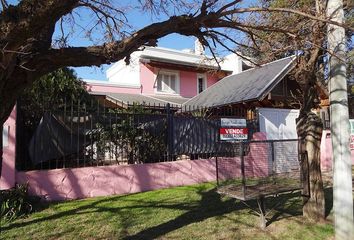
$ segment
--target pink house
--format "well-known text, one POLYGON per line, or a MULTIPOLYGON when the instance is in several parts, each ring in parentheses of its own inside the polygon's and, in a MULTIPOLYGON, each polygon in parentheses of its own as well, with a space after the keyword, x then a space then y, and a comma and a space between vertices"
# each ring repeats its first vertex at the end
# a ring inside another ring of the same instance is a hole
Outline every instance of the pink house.
MULTIPOLYGON (((233 74, 250 74, 241 72, 250 68, 249 64, 233 53, 223 59, 220 64, 221 70, 214 60, 208 59, 197 42, 195 50, 184 50, 180 51, 156 47, 146 47, 132 54, 128 66, 123 60, 116 63, 107 70, 108 81, 96 81, 86 80, 88 91, 106 103, 115 104, 119 103, 123 107, 135 102, 156 106, 164 106, 168 103, 178 107, 197 95, 192 102, 202 95, 206 95, 210 99, 209 92, 213 89, 220 90, 220 82, 211 89, 210 87, 226 76, 233 74)), ((16 108, 4 126, 3 139, 3 159, 2 176, 0 180, 0 189, 6 189, 12 187, 17 183, 29 183, 31 193, 52 200, 59 200, 132 193, 176 186, 212 181, 216 179, 215 172, 216 164, 215 159, 181 160, 171 162, 151 163, 136 165, 117 165, 93 167, 71 168, 63 168, 44 170, 18 171, 15 168, 16 136, 16 108)), ((266 164, 269 158, 260 158, 261 151, 257 149, 248 156, 248 174, 262 176, 267 172, 266 164)), ((332 166, 330 137, 324 137, 322 141, 321 150, 322 168, 329 171, 332 166)), ((259 140, 263 140, 267 137, 262 133, 257 133, 252 137, 259 140)), ((325 132, 323 136, 329 136, 329 132, 325 132)), ((351 156, 354 162, 354 150, 351 156)), ((230 161, 235 159, 227 159, 224 161, 230 161)), ((250 76, 246 76, 247 82, 250 76)), ((267 156, 264 151, 263 156, 267 156)))
POLYGON ((141 51, 137 51, 131 54, 129 66, 123 59, 116 63, 108 69, 106 73, 108 81, 96 81, 86 80, 88 90, 94 95, 98 96, 112 102, 117 101, 124 104, 129 103, 144 103, 150 105, 164 105, 168 103, 176 105, 180 105, 203 91, 227 75, 239 73, 249 67, 246 62, 234 54, 225 57, 222 61, 219 68, 215 60, 207 57, 202 50, 197 40, 195 50, 188 49, 180 51, 171 49, 156 47, 144 47, 141 51))

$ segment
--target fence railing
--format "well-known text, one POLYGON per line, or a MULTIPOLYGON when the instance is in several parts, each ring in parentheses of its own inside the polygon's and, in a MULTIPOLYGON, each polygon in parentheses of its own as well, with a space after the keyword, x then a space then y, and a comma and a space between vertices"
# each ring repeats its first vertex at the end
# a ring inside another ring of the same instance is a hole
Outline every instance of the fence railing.
MULTIPOLYGON (((42 119, 33 133, 25 135, 26 131, 22 129, 18 138, 21 142, 17 162, 17 170, 45 169, 66 168, 109 165, 116 164, 137 164, 191 159, 212 158, 218 155, 223 156, 234 155, 235 143, 219 143, 220 116, 244 117, 236 115, 243 112, 228 109, 224 111, 219 109, 210 111, 206 109, 177 108, 168 104, 164 106, 129 105, 127 109, 121 109, 104 106, 94 101, 91 105, 83 104, 64 104, 58 109, 44 112, 42 119)), ((248 121, 249 137, 257 130, 255 121, 248 121)))

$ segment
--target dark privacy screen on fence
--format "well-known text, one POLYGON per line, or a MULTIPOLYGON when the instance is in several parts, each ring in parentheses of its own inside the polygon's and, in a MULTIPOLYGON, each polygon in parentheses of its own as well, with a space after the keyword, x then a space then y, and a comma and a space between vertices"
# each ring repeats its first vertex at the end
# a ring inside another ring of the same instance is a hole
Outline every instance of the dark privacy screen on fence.
MULTIPOLYGON (((127 109, 116 109, 100 106, 88 109, 84 104, 78 107, 74 106, 66 107, 53 111, 45 112, 34 133, 29 137, 28 144, 22 148, 21 161, 17 163, 17 169, 23 170, 64 168, 107 165, 114 164, 137 164, 179 160, 184 159, 196 159, 230 155, 235 153, 234 144, 226 142, 220 142, 219 137, 220 119, 222 112, 218 111, 218 115, 206 110, 184 110, 165 107, 159 108, 133 105, 127 109)), ((255 130, 254 123, 249 121, 250 138, 255 130)), ((234 117, 233 112, 229 111, 229 117, 234 117)))

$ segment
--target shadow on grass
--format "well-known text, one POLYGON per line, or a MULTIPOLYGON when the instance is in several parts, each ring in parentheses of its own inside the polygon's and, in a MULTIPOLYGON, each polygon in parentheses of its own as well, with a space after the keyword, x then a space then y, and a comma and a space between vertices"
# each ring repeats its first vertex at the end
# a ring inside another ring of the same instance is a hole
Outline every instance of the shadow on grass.
MULTIPOLYGON (((3 231, 48 221, 59 219, 65 217, 95 212, 109 212, 115 215, 119 215, 122 219, 120 235, 126 239, 154 239, 162 236, 168 233, 188 225, 206 220, 206 219, 249 208, 235 199, 226 198, 224 199, 213 189, 207 189, 204 187, 196 187, 195 191, 201 196, 200 200, 194 200, 187 202, 164 202, 158 199, 127 199, 125 195, 94 200, 81 206, 75 207, 69 210, 59 212, 52 215, 21 222, 16 222, 2 228, 3 231), (144 229, 137 233, 129 236, 129 229, 131 226, 131 220, 134 215, 128 210, 141 209, 152 209, 158 208, 182 210, 186 212, 175 218, 166 222, 161 221, 158 225, 144 229), (115 202, 113 201, 132 202, 131 206, 110 206, 109 202, 115 202), (101 206, 105 204, 109 206, 101 206)), ((276 198, 267 198, 267 204, 271 205, 280 201, 285 201, 285 207, 275 208, 276 212, 271 218, 270 223, 277 221, 281 219, 302 214, 301 207, 301 199, 294 194, 283 194, 276 198)), ((235 224, 239 224, 245 227, 257 227, 257 224, 248 225, 248 223, 235 220, 235 224)), ((246 203, 253 208, 257 208, 257 201, 249 201, 246 203)))
MULTIPOLYGON (((252 209, 256 209, 257 204, 255 200, 247 201, 247 206, 238 201, 237 202, 233 199, 229 199, 225 201, 221 201, 221 196, 213 189, 206 192, 198 192, 202 197, 198 206, 196 206, 185 213, 172 220, 150 228, 145 229, 136 234, 131 236, 127 236, 123 239, 127 240, 150 239, 154 239, 190 224, 202 221, 212 217, 219 216, 236 211, 245 209, 249 209, 249 205, 252 209)), ((299 210, 299 198, 295 199, 296 193, 292 193, 290 194, 283 194, 279 197, 268 199, 270 205, 279 201, 280 198, 287 203, 287 209, 281 211, 274 217, 273 222, 284 218, 284 213, 289 217, 303 214, 301 213, 301 204, 299 210), (293 206, 297 209, 292 209, 293 206), (290 199, 290 205, 288 202, 290 199)), ((244 222, 238 222, 238 223, 245 227, 255 227, 255 225, 250 225, 244 222)), ((256 215, 256 212, 252 210, 248 212, 256 215)))
POLYGON ((276 197, 270 197, 266 199, 268 204, 266 206, 268 207, 268 211, 274 214, 270 217, 269 219, 268 217, 267 226, 277 221, 291 217, 298 216, 302 215, 302 206, 300 194, 299 192, 294 192, 296 193, 286 193, 276 197))
POLYGON ((198 190, 198 194, 201 195, 201 199, 197 205, 189 208, 187 212, 179 216, 174 219, 156 226, 142 230, 136 234, 131 236, 127 236, 123 239, 129 240, 140 239, 154 239, 161 236, 190 224, 202 221, 212 217, 218 216, 229 213, 233 211, 240 210, 246 208, 241 204, 236 204, 234 199, 227 199, 226 201, 222 201, 221 197, 213 188, 212 190, 206 191, 198 190))

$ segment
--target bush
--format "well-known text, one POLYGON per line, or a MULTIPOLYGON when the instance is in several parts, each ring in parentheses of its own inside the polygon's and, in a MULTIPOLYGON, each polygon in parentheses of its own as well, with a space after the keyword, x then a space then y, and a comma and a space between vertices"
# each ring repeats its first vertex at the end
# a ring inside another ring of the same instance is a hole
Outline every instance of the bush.
POLYGON ((11 221, 18 218, 25 216, 31 212, 32 210, 31 198, 28 194, 28 184, 18 184, 14 188, 6 190, 0 190, 0 202, 1 206, 0 213, 0 221, 11 221))

